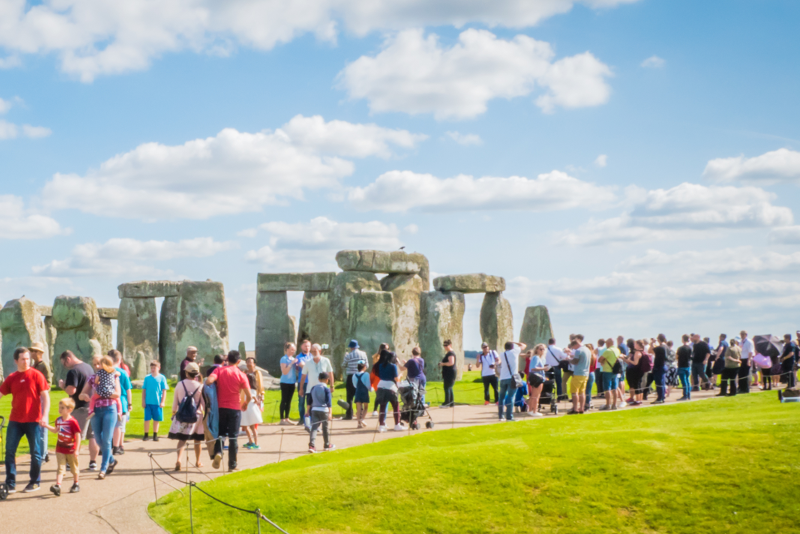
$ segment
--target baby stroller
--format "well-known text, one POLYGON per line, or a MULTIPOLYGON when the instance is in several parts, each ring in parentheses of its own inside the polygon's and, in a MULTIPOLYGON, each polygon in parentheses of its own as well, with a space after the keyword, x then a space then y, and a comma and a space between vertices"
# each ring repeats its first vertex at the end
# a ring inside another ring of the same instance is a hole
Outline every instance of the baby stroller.
POLYGON ((417 380, 410 381, 406 379, 399 384, 399 393, 403 406, 401 414, 401 420, 407 422, 412 430, 418 430, 420 426, 417 418, 427 415, 429 420, 426 423, 426 428, 431 429, 434 427, 434 423, 423 401, 425 390, 424 386, 417 380))
POLYGON ((557 415, 558 413, 558 408, 557 397, 554 391, 555 389, 555 382, 554 378, 547 378, 543 383, 542 392, 540 396, 540 406, 548 404, 550 405, 550 412, 557 415))

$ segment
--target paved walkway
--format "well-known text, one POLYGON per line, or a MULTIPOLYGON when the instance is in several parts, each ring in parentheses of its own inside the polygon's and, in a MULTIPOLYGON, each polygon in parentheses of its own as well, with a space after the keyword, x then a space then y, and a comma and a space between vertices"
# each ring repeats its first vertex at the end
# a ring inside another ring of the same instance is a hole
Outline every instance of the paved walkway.
MULTIPOLYGON (((175 469, 175 442, 162 437, 159 442, 126 441, 126 454, 119 457, 119 465, 113 474, 102 481, 96 479, 96 474, 84 469, 81 474, 81 493, 73 495, 68 493, 72 478, 67 474, 62 487, 66 490, 58 499, 48 491, 55 479, 55 456, 43 469, 41 491, 31 494, 16 493, 0 504, 3 532, 31 532, 42 526, 72 525, 84 534, 103 533, 161 533, 165 532, 147 516, 147 505, 155 499, 155 495, 162 496, 180 486, 162 473, 154 485, 148 453, 153 453, 158 462, 167 470, 175 469)), ((308 434, 302 428, 294 426, 264 425, 259 428, 260 451, 239 451, 239 465, 241 469, 253 468, 307 454, 308 434), (281 434, 283 442, 279 453, 281 434)), ((430 409, 436 427, 432 430, 421 430, 414 433, 497 423, 497 407, 493 406, 458 406, 453 409, 430 409)), ((334 421, 332 439, 339 449, 405 436, 409 433, 398 432, 376 433, 377 419, 370 417, 367 421, 371 428, 358 430, 354 421, 334 421)), ((204 448, 201 460, 205 465, 202 469, 194 468, 173 474, 181 478, 199 482, 222 475, 224 470, 214 470, 204 448)), ((18 458, 18 489, 23 489, 27 481, 29 458, 18 458)), ((88 447, 84 447, 79 461, 82 468, 88 465, 88 447)), ((713 393, 693 393, 697 400, 710 397, 713 393)), ((670 400, 680 397, 679 390, 673 389, 670 400)), ((518 419, 533 419, 523 414, 518 414, 518 419)), ((317 441, 321 448, 321 434, 317 441)))

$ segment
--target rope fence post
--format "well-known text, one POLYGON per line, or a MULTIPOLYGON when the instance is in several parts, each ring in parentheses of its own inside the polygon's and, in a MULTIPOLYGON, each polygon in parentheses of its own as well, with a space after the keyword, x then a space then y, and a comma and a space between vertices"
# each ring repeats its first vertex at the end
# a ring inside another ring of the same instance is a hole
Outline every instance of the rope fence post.
POLYGON ((279 462, 281 461, 282 449, 282 445, 285 429, 281 429, 281 435, 280 439, 279 446, 278 463, 279 462))
POLYGON ((155 471, 153 464, 153 460, 152 453, 148 453, 149 458, 151 467, 151 471, 153 479, 154 492, 155 496, 155 502, 159 501, 158 500, 157 489, 155 471))
POLYGON ((194 486, 194 482, 193 482, 189 484, 189 504, 190 522, 190 526, 192 534, 194 532, 193 525, 193 516, 192 495, 192 487, 194 486))
POLYGON ((255 513, 257 520, 257 530, 258 534, 261 534, 261 524, 260 526, 261 519, 261 514, 260 509, 256 508, 255 513))

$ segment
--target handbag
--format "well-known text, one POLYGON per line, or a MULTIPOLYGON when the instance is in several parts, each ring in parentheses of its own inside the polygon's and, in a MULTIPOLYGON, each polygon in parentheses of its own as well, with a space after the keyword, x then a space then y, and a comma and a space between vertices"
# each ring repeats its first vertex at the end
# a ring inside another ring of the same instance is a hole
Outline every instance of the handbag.
POLYGON ((569 369, 569 362, 565 360, 559 360, 548 346, 548 351, 558 363, 557 367, 563 371, 568 371, 569 369))
POLYGON ((524 383, 520 376, 518 372, 514 372, 510 371, 513 369, 509 364, 507 352, 504 352, 504 355, 511 377, 515 384, 515 388, 520 388, 524 386, 524 383))

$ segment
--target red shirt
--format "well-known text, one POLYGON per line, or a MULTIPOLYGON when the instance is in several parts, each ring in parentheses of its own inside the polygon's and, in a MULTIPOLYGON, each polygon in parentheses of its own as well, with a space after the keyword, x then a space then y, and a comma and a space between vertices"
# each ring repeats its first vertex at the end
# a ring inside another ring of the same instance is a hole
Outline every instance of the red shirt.
POLYGON ((59 417, 56 421, 54 426, 58 429, 58 437, 56 449, 56 453, 69 454, 74 454, 80 441, 81 429, 77 420, 70 415, 66 421, 59 417))
POLYGON ((245 389, 249 389, 249 384, 245 376, 238 367, 234 365, 217 368, 212 372, 212 376, 217 376, 216 383, 217 387, 218 407, 235 410, 241 410, 241 405, 240 390, 245 389))
POLYGON ((30 367, 27 371, 21 373, 17 371, 10 374, 0 387, 0 393, 4 395, 12 394, 12 408, 9 419, 14 422, 25 423, 39 422, 41 418, 41 409, 40 392, 50 390, 49 385, 42 373, 30 367))

